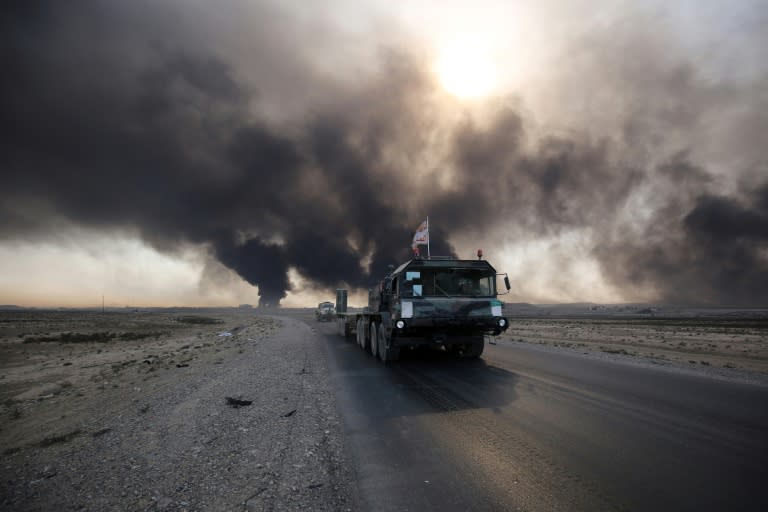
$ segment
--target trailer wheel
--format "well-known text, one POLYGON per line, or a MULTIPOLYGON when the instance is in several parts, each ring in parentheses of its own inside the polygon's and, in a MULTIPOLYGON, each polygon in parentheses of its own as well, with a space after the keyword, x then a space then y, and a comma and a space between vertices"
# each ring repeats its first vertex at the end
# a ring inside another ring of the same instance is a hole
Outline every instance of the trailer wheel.
POLYGON ((362 317, 357 319, 356 328, 356 340, 359 347, 364 348, 366 335, 362 317))
POLYGON ((379 333, 378 340, 379 344, 378 355, 380 360, 385 363, 396 361, 399 359, 399 347, 396 347, 392 338, 392 335, 387 336, 386 330, 382 324, 380 324, 378 332, 379 333))
POLYGON ((373 356, 377 358, 378 346, 379 342, 378 337, 378 324, 372 321, 370 329, 370 351, 373 356))

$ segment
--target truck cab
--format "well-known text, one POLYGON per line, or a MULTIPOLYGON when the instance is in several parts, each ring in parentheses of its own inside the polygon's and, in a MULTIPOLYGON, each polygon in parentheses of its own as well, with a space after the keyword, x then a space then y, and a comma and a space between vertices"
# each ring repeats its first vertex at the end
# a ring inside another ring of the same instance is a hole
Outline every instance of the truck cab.
MULTIPOLYGON (((497 272, 486 260, 461 260, 450 258, 411 259, 390 272, 375 289, 370 290, 368 307, 356 317, 357 342, 385 361, 397 360, 401 350, 419 347, 439 348, 466 358, 477 358, 483 353, 485 336, 499 335, 508 328, 508 320, 503 315, 503 304, 497 297, 497 272)), ((504 283, 509 289, 509 281, 505 278, 504 283)))
POLYGON ((389 310, 399 335, 422 335, 431 337, 447 335, 460 335, 499 334, 507 328, 507 321, 502 315, 502 303, 497 299, 496 280, 496 271, 486 260, 412 260, 398 267, 386 280, 382 306, 389 310))

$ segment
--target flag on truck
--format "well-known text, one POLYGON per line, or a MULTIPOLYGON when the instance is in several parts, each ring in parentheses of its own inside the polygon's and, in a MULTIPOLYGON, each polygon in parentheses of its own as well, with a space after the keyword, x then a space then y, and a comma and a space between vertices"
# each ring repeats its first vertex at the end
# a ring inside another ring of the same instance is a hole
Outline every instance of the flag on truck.
POLYGON ((420 225, 414 235, 412 244, 412 248, 415 249, 419 245, 429 245, 429 237, 428 220, 424 220, 420 225))

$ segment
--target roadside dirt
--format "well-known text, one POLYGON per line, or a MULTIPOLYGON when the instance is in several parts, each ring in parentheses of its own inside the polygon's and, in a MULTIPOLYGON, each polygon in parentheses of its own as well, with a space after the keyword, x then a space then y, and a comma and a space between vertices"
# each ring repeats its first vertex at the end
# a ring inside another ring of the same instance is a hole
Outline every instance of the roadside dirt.
POLYGON ((324 356, 309 327, 294 320, 257 316, 249 310, 222 309, 136 312, 0 312, 0 450, 3 456, 0 472, 0 506, 12 510, 351 510, 354 503, 333 396, 328 384, 324 356))
POLYGON ((692 369, 714 375, 750 380, 768 380, 768 318, 691 317, 645 318, 595 315, 560 318, 542 317, 510 317, 510 328, 498 340, 504 342, 523 342, 561 349, 575 350, 593 356, 619 358, 658 365, 692 369))

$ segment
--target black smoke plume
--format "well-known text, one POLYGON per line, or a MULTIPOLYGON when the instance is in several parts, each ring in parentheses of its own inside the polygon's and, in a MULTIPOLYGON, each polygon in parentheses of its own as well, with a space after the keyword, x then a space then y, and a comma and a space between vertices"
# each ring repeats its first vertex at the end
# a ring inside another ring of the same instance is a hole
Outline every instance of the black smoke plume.
MULTIPOLYGON (((744 192, 717 196, 712 173, 694 164, 681 147, 660 142, 658 129, 670 127, 669 111, 661 124, 640 105, 621 133, 597 137, 584 133, 533 134, 526 115, 501 101, 483 121, 435 98, 435 81, 414 56, 403 50, 380 51, 375 68, 358 81, 328 78, 308 56, 313 40, 287 37, 284 15, 272 27, 268 21, 275 8, 266 2, 247 12, 254 20, 252 53, 236 52, 223 35, 235 27, 183 3, 85 2, 69 5, 59 2, 6 2, 2 8, 0 36, 3 77, 0 87, 0 237, 8 241, 47 234, 58 218, 93 228, 137 230, 146 242, 166 252, 188 243, 207 247, 212 255, 259 289, 263 304, 278 304, 289 288, 288 271, 293 268, 320 287, 369 286, 391 265, 408 257, 410 236, 426 214, 441 220, 432 230, 433 254, 455 254, 446 236, 495 228, 510 230, 524 240, 586 230, 592 253, 611 282, 621 288, 652 287, 661 300, 743 303, 768 302, 768 262, 766 176, 748 181, 744 192), (637 199, 649 213, 642 220, 621 215, 637 199), (647 155, 655 152, 668 155, 664 165, 647 155), (183 16, 194 18, 195 23, 178 23, 183 16)), ((681 104, 697 83, 694 74, 675 67, 647 80, 675 92, 666 99, 681 104)), ((706 101, 732 101, 732 96, 718 88, 706 101)), ((236 19, 240 3, 233 2, 228 18, 236 19)), ((643 98, 641 87, 626 93, 643 98)))

